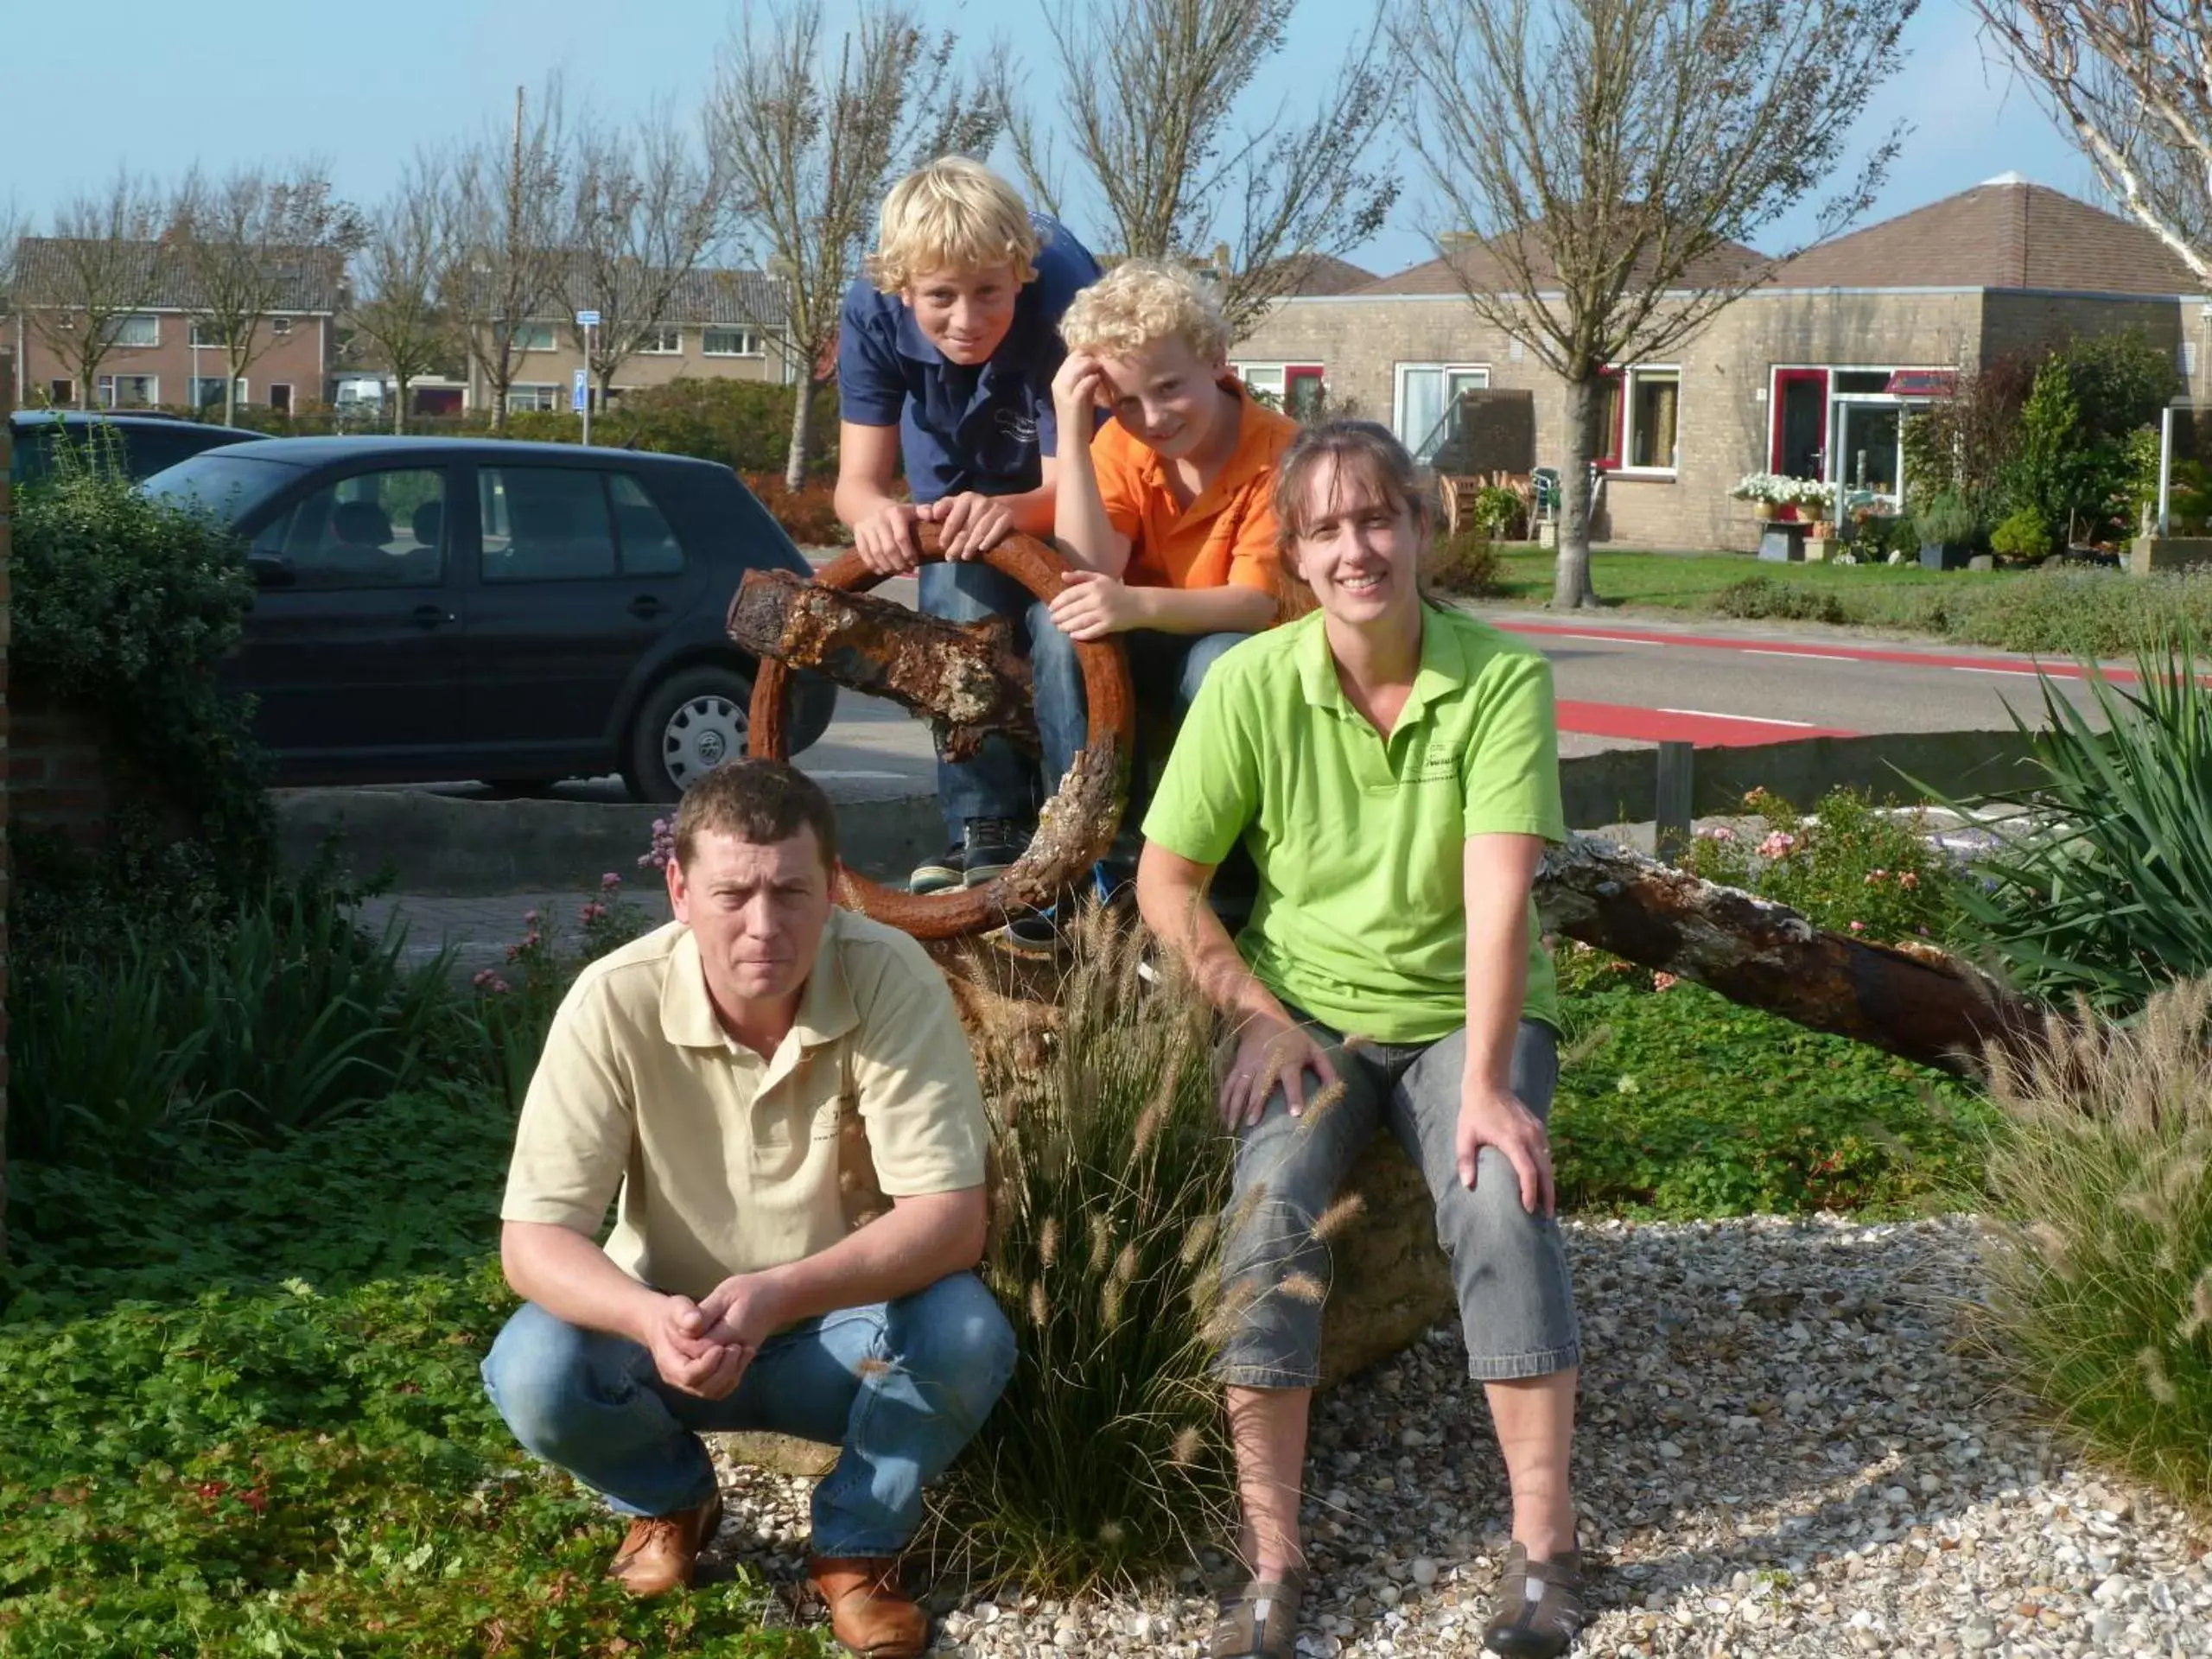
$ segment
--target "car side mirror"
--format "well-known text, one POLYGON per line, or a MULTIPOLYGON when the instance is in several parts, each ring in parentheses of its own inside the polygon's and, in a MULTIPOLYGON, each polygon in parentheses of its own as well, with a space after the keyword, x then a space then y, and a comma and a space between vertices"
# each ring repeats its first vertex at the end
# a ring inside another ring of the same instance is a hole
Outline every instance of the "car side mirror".
POLYGON ((248 556, 247 566, 255 585, 258 588, 289 588, 296 583, 296 573, 290 561, 280 556, 254 553, 248 556))

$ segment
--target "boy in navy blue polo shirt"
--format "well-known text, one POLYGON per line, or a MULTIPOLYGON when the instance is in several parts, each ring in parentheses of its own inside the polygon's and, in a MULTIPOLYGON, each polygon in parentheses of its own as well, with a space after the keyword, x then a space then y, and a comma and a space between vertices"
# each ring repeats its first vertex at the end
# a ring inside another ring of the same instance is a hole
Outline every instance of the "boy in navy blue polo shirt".
MULTIPOLYGON (((842 308, 838 375, 842 422, 836 507, 868 569, 893 575, 918 566, 918 523, 937 524, 945 562, 920 567, 921 609, 963 623, 994 615, 1012 618, 1024 643, 1035 601, 1021 586, 975 560, 1013 531, 1052 535, 1057 434, 1052 384, 1065 353, 1057 327, 1074 294, 1101 274, 1093 257, 1055 220, 1029 213, 1010 186, 976 162, 957 156, 937 161, 895 185, 883 206, 878 246, 842 308), (912 499, 895 493, 901 458, 912 499)), ((968 761, 938 760, 938 793, 951 846, 913 874, 915 892, 988 882, 1022 851, 1039 798, 1037 766, 996 736, 968 761)), ((1082 718, 1083 702, 1039 688, 1039 720, 1082 718)))

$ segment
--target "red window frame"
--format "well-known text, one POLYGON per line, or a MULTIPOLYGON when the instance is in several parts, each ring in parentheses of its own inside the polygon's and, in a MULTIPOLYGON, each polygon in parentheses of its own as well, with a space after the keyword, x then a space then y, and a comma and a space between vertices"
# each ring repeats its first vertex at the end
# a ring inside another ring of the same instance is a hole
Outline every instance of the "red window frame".
POLYGON ((1627 377, 1625 370, 1612 367, 1600 372, 1596 393, 1600 399, 1611 398, 1612 411, 1610 430, 1601 433, 1602 452, 1592 457, 1594 466, 1605 471, 1619 470, 1625 447, 1625 429, 1627 413, 1627 377))

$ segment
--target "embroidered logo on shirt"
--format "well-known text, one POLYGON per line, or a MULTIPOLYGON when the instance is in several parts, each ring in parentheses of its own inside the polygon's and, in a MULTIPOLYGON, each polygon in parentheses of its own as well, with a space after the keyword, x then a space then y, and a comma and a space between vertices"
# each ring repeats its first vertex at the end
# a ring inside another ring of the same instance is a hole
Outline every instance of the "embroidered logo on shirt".
POLYGON ((1039 423, 1034 419, 1013 410, 1001 409, 995 416, 1001 431, 1020 444, 1027 445, 1038 442, 1039 435, 1039 423))

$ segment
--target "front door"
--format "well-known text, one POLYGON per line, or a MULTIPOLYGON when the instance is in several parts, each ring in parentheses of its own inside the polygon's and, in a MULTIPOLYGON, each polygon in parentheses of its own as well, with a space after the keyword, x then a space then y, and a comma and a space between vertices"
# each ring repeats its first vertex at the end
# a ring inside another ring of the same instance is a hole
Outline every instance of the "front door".
POLYGON ((343 758, 350 775, 368 769, 420 777, 409 758, 460 749, 464 726, 464 630, 448 526, 448 474, 445 467, 412 467, 355 473, 311 492, 251 532, 250 560, 257 591, 240 649, 226 668, 226 682, 258 699, 253 732, 287 776, 301 776, 343 758))
POLYGON ((1769 465, 1772 472, 1794 478, 1821 479, 1829 476, 1826 465, 1828 434, 1827 372, 1819 369, 1783 369, 1775 372, 1774 410, 1769 465))

